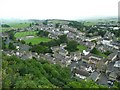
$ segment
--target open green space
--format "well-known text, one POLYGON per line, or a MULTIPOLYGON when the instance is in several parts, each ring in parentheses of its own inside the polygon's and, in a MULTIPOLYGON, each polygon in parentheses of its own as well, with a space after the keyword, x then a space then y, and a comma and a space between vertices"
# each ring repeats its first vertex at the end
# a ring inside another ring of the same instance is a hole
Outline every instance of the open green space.
POLYGON ((69 22, 66 20, 59 20, 55 19, 53 20, 48 20, 48 22, 51 22, 55 24, 56 23, 68 24, 67 23, 69 22))
POLYGON ((97 23, 98 22, 91 21, 88 21, 84 22, 84 25, 87 26, 96 25, 97 23))
POLYGON ((84 52, 82 51, 87 49, 87 47, 79 44, 77 47, 81 53, 82 52, 84 52))
POLYGON ((16 38, 24 37, 28 35, 36 36, 37 31, 27 31, 23 32, 17 32, 15 35, 16 38))
POLYGON ((11 28, 0 28, 0 32, 3 32, 11 30, 11 28))
POLYGON ((0 28, 0 32, 3 32, 11 30, 14 28, 25 28, 30 26, 30 23, 9 23, 8 25, 11 27, 2 27, 0 28))
POLYGON ((30 43, 31 42, 33 44, 39 44, 41 42, 49 42, 51 39, 44 37, 34 37, 36 38, 26 39, 25 41, 26 43, 30 43))
POLYGON ((32 38, 26 39, 25 40, 26 43, 30 43, 31 42, 33 44, 39 44, 41 42, 47 42, 51 40, 51 39, 44 37, 37 37, 36 35, 37 31, 26 31, 22 32, 17 32, 15 35, 16 38, 21 38, 29 35, 34 36, 36 37, 32 38))
POLYGON ((29 27, 30 23, 13 23, 9 24, 11 26, 9 27, 18 28, 24 28, 29 27))

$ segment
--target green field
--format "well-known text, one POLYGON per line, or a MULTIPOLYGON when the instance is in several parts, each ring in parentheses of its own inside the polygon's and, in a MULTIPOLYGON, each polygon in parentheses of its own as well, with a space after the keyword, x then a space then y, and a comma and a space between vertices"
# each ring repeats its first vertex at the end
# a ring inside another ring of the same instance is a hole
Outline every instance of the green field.
POLYGON ((96 22, 84 22, 84 25, 87 26, 96 25, 98 23, 96 22))
POLYGON ((15 35, 16 38, 19 38, 24 37, 28 35, 31 35, 36 36, 37 31, 27 31, 23 32, 17 32, 15 35))
POLYGON ((23 32, 17 32, 15 35, 16 38, 19 38, 24 37, 28 35, 36 36, 33 38, 23 40, 27 43, 31 43, 30 42, 33 44, 39 44, 41 42, 47 42, 51 40, 51 39, 44 37, 37 37, 36 33, 38 32, 36 31, 27 31, 23 32))
POLYGON ((77 47, 81 53, 82 52, 84 52, 82 51, 87 49, 88 48, 82 45, 78 45, 77 47))
POLYGON ((55 24, 57 23, 66 24, 69 22, 66 20, 58 20, 60 19, 56 20, 58 19, 54 19, 52 20, 48 20, 48 22, 51 22, 55 24))
POLYGON ((24 22, 20 23, 21 22, 17 23, 9 23, 7 24, 11 27, 5 28, 7 27, 2 27, 0 28, 0 32, 3 32, 8 31, 14 28, 25 28, 30 26, 30 22, 24 23, 26 22, 22 23, 24 22))
POLYGON ((33 44, 39 44, 41 42, 47 42, 51 40, 51 39, 44 37, 37 37, 30 39, 26 39, 25 41, 26 43, 30 43, 31 42, 33 44))
POLYGON ((2 32, 2 29, 0 29, 0 32, 2 32))
POLYGON ((11 30, 11 28, 0 28, 0 32, 3 32, 11 30))
POLYGON ((11 26, 9 27, 16 28, 24 28, 29 27, 30 23, 13 23, 9 24, 11 26))

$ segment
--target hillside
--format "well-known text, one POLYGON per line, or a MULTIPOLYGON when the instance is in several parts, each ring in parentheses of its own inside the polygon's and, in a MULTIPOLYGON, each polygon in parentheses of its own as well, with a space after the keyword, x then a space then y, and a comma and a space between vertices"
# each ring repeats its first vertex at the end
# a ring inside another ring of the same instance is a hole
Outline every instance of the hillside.
POLYGON ((3 77, 2 76, 3 81, 2 86, 4 88, 61 88, 59 87, 66 88, 103 88, 103 86, 100 86, 96 84, 92 81, 85 81, 71 78, 71 76, 69 68, 62 67, 58 65, 51 64, 48 62, 44 60, 37 61, 33 59, 31 60, 25 60, 25 61, 18 58, 14 56, 8 57, 9 56, 4 56, 3 59, 3 69, 2 71, 3 77))

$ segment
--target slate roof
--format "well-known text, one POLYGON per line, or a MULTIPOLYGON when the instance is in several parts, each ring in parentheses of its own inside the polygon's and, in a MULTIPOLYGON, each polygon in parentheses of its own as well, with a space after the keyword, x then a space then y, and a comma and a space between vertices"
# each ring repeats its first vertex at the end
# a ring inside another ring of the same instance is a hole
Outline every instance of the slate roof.
POLYGON ((91 74, 89 77, 91 79, 95 81, 98 79, 99 75, 100 74, 96 71, 92 73, 91 74))
POLYGON ((109 75, 109 79, 112 80, 116 80, 117 76, 118 75, 114 72, 111 72, 109 75))
POLYGON ((76 69, 72 69, 74 70, 71 72, 79 74, 83 76, 87 76, 87 78, 90 74, 86 71, 78 69, 74 68, 76 69))
POLYGON ((110 54, 107 59, 112 60, 116 59, 116 57, 118 53, 116 52, 114 52, 110 54))
POLYGON ((108 82, 108 78, 105 73, 101 73, 98 80, 97 81, 98 84, 103 85, 108 85, 107 80, 108 82))

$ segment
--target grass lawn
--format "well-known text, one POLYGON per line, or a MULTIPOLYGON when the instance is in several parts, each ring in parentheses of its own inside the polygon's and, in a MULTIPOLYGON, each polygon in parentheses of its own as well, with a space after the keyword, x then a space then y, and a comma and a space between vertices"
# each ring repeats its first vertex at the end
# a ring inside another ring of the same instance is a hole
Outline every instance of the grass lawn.
POLYGON ((87 49, 88 48, 82 45, 78 45, 77 47, 81 53, 82 52, 84 52, 82 51, 87 49))
POLYGON ((27 31, 25 32, 17 32, 15 35, 16 38, 24 37, 28 35, 31 35, 36 36, 37 31, 27 31))
POLYGON ((51 40, 51 39, 43 37, 37 37, 30 39, 26 39, 25 41, 26 43, 30 43, 31 42, 33 44, 39 44, 41 42, 47 42, 51 40))

